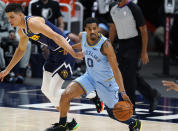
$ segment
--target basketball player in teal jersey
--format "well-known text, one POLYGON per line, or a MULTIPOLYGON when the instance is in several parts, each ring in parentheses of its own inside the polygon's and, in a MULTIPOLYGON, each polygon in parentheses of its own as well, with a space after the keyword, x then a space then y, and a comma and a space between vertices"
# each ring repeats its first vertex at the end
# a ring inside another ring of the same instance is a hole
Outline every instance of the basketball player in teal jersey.
MULTIPOLYGON (((113 116, 113 112, 112 110, 114 106, 119 100, 119 93, 121 93, 121 95, 124 101, 129 101, 131 104, 130 100, 126 94, 125 91, 123 83, 122 76, 118 67, 118 65, 114 51, 112 46, 110 42, 103 35, 98 33, 99 29, 97 20, 93 18, 88 18, 85 22, 85 32, 80 33, 81 43, 74 45, 73 46, 74 49, 82 49, 84 53, 85 56, 86 70, 85 74, 79 77, 69 84, 65 91, 62 93, 60 103, 60 125, 54 129, 48 128, 47 131, 66 131, 70 128, 68 128, 68 123, 66 123, 67 115, 67 113, 69 109, 70 101, 74 98, 80 97, 80 96, 89 94, 91 92, 95 90, 97 91, 98 95, 100 98, 104 103, 108 113, 110 117, 116 120, 117 119, 113 116)), ((129 125, 129 127, 130 131, 140 131, 141 125, 141 121, 132 119, 122 122, 129 125)), ((88 126, 90 126, 89 123, 88 126)))
MULTIPOLYGON (((18 33, 20 37, 20 40, 18 46, 12 59, 6 69, 1 72, 0 73, 0 78, 2 82, 4 78, 20 60, 23 56, 26 50, 29 38, 34 40, 40 43, 45 45, 49 48, 50 52, 44 66, 43 78, 42 87, 41 89, 44 94, 58 110, 59 108, 59 103, 62 91, 61 88, 64 81, 64 80, 69 79, 72 74, 72 68, 74 64, 74 58, 77 58, 82 59, 83 57, 83 53, 81 52, 76 53, 72 48, 71 44, 73 44, 67 36, 63 34, 61 30, 60 30, 54 25, 48 21, 43 18, 39 17, 26 16, 23 14, 21 5, 13 3, 8 5, 7 6, 5 10, 5 11, 11 26, 19 28, 18 29, 18 33), (64 50, 68 52, 69 53, 68 55, 64 55, 64 50)), ((70 127, 71 130, 76 128, 79 125, 75 122, 74 118, 73 121, 68 124, 72 125, 70 127)))

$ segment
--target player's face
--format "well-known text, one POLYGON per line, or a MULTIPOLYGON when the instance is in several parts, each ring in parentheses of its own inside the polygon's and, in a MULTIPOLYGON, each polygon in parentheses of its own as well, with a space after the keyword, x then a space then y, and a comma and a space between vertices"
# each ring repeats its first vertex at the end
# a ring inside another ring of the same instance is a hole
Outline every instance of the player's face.
POLYGON ((8 20, 12 27, 17 27, 21 22, 21 13, 9 12, 7 13, 6 14, 7 18, 8 16, 8 20))
POLYGON ((94 41, 98 39, 98 35, 99 29, 97 24, 95 23, 90 23, 92 24, 87 24, 85 28, 86 33, 87 31, 87 35, 88 39, 91 39, 89 40, 94 41))

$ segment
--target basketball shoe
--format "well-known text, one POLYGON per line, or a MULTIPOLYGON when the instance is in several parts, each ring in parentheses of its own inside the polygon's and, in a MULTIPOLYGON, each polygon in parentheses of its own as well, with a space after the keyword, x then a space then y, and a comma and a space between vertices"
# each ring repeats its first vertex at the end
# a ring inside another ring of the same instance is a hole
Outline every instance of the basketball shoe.
POLYGON ((130 123, 129 126, 130 131, 141 131, 142 124, 141 121, 137 120, 135 120, 135 121, 130 123))
POLYGON ((69 131, 77 129, 79 126, 77 122, 76 122, 74 118, 71 122, 68 122, 64 125, 62 125, 58 123, 52 124, 53 126, 50 127, 45 130, 46 131, 69 131))
POLYGON ((97 94, 96 92, 96 97, 95 97, 92 99, 91 99, 95 105, 96 107, 97 112, 100 113, 103 111, 104 107, 104 105, 102 101, 100 101, 100 99, 97 94))

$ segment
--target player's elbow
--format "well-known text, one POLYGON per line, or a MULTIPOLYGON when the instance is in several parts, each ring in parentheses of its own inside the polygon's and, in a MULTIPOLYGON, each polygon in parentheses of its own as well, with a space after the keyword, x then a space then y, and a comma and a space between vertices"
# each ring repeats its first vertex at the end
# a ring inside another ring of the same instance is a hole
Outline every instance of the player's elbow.
POLYGON ((62 37, 62 36, 54 32, 51 37, 52 37, 53 41, 58 44, 60 43, 61 45, 62 37))
POLYGON ((18 52, 23 54, 24 52, 25 54, 26 48, 18 47, 17 50, 18 52))

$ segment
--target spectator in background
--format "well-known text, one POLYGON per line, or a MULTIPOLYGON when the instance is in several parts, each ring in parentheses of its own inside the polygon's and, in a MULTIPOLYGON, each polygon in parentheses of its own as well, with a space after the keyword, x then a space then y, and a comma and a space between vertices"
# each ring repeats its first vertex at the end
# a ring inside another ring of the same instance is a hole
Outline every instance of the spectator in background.
POLYGON ((80 4, 81 2, 84 7, 84 20, 87 18, 92 16, 92 12, 93 8, 92 9, 94 2, 97 0, 79 0, 80 4))
POLYGON ((114 40, 117 32, 119 47, 117 54, 118 54, 118 59, 119 67, 123 76, 124 83, 126 91, 132 102, 135 106, 135 90, 137 90, 146 98, 147 98, 150 103, 149 112, 153 112, 156 109, 157 103, 160 97, 160 95, 157 90, 151 88, 149 84, 140 76, 138 72, 139 71, 138 62, 141 67, 141 63, 146 64, 148 63, 147 45, 148 41, 147 30, 146 24, 142 13, 139 7, 131 1, 127 0, 115 0, 117 1, 111 4, 110 12, 113 22, 113 23, 110 28, 109 38, 110 38, 112 44, 114 40))
POLYGON ((93 4, 92 17, 97 18, 97 19, 99 22, 99 32, 105 36, 106 37, 108 37, 109 33, 109 24, 107 24, 111 22, 111 21, 109 10, 109 5, 115 0, 96 0, 93 4))
POLYGON ((26 15, 27 11, 26 9, 28 8, 26 8, 31 0, 1 0, 3 1, 7 4, 12 3, 16 3, 21 4, 21 5, 23 8, 24 13, 25 13, 26 15))
POLYGON ((28 15, 31 16, 41 16, 46 19, 50 21, 50 22, 54 24, 58 27, 63 31, 64 31, 64 23, 62 19, 62 15, 60 11, 60 7, 58 2, 53 0, 32 0, 29 4, 28 11, 28 15))
POLYGON ((28 6, 28 5, 31 0, 1 0, 4 1, 6 4, 11 3, 17 3, 22 5, 23 6, 28 6))
POLYGON ((5 68, 5 60, 4 55, 4 51, 0 46, 0 70, 5 68))
POLYGON ((105 37, 108 37, 109 33, 109 26, 108 25, 104 23, 100 23, 99 26, 99 33, 103 34, 105 37))
MULTIPOLYGON (((29 3, 29 0, 23 1, 24 0, 19 1, 11 0, 5 0, 6 3, 7 4, 5 4, 3 1, 0 1, 0 41, 1 45, 0 50, 0 61, 1 65, 0 67, 3 69, 5 65, 5 63, 9 64, 9 59, 11 59, 12 55, 13 54, 19 40, 19 38, 17 37, 15 29, 12 27, 11 27, 5 14, 5 6, 9 3, 17 2, 18 4, 19 2, 23 3, 28 1, 29 3)), ((17 76, 10 82, 15 82, 20 81, 22 83, 24 79, 23 77, 25 76, 26 72, 26 68, 28 64, 30 58, 31 50, 31 43, 29 42, 27 47, 27 51, 25 55, 13 71, 15 72, 15 76, 17 76)), ((13 72, 12 74, 14 74, 13 72)))
POLYGON ((8 24, 6 28, 5 27, 6 23, 5 25, 7 18, 5 16, 5 10, 4 12, 5 4, 3 1, 0 1, 0 69, 5 68, 5 62, 4 55, 4 51, 1 47, 1 40, 3 36, 9 37, 8 36, 8 31, 7 27, 9 27, 10 26, 8 22, 8 24))
POLYGON ((0 43, 2 38, 3 37, 7 37, 5 38, 9 37, 9 32, 11 35, 15 35, 14 30, 15 29, 11 27, 5 14, 5 10, 4 10, 6 5, 5 4, 3 1, 0 1, 0 43))
POLYGON ((94 13, 95 18, 97 18, 98 19, 100 23, 106 23, 104 24, 111 22, 112 21, 110 17, 109 9, 109 5, 113 2, 115 1, 113 0, 98 0, 94 1, 97 2, 92 6, 98 6, 94 8, 97 10, 94 10, 95 12, 94 11, 95 15, 94 13))

